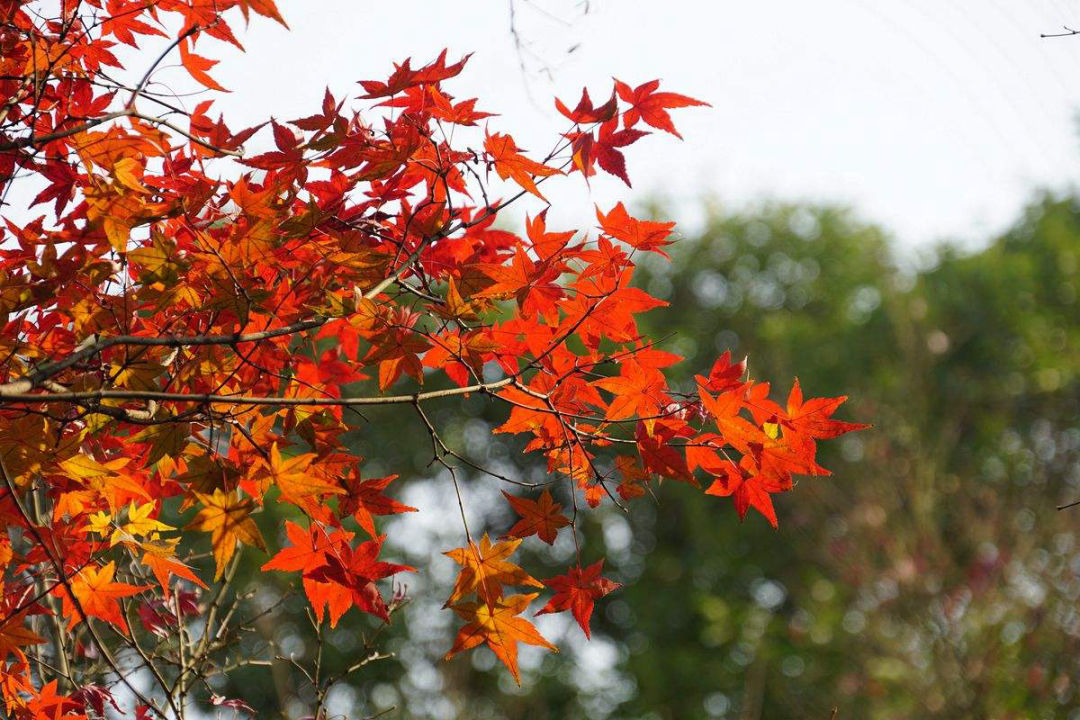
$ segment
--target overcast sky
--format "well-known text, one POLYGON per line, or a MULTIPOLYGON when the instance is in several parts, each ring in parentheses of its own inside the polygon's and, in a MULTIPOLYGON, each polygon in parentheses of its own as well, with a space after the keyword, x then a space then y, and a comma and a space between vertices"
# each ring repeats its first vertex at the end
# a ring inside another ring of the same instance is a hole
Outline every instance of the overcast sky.
POLYGON ((676 215, 692 228, 697 198, 710 194, 736 204, 763 198, 842 200, 891 228, 905 246, 918 246, 941 237, 974 238, 1007 225, 1036 187, 1064 187, 1080 178, 1080 152, 1075 119, 1080 93, 1080 38, 1040 39, 1039 34, 1080 19, 1080 4, 1057 0, 817 0, 708 0, 592 0, 587 14, 575 0, 517 1, 517 26, 529 49, 523 74, 510 30, 509 3, 498 0, 359 2, 355 0, 278 0, 292 31, 260 19, 241 35, 248 53, 208 53, 224 59, 214 76, 235 92, 220 101, 227 117, 255 122, 271 113, 289 119, 317 109, 325 83, 338 94, 356 93, 358 79, 385 78, 392 59, 430 60, 445 46, 455 55, 475 51, 464 75, 447 86, 458 98, 480 96, 484 109, 502 114, 491 127, 510 132, 529 150, 544 151, 565 124, 551 106, 554 93, 574 103, 584 84, 604 96, 613 75, 633 85, 659 76, 667 88, 709 101, 713 108, 682 110, 675 119, 686 140, 651 136, 633 147, 628 159, 634 191, 620 191, 616 181, 594 185, 591 199, 579 184, 567 182, 552 198, 566 223, 591 224, 591 200, 607 206, 620 197, 640 200, 661 193, 681 201, 676 215), (551 78, 537 70, 547 65, 551 78))

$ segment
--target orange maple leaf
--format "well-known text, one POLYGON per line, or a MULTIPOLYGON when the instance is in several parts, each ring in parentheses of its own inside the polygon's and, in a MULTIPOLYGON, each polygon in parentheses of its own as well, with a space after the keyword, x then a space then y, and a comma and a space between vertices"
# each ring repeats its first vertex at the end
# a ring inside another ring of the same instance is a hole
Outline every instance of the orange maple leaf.
POLYGON ((547 201, 537 188, 534 177, 545 177, 564 174, 561 171, 530 159, 519 153, 519 149, 511 136, 495 133, 486 136, 484 147, 492 159, 496 172, 502 180, 511 179, 524 189, 543 200, 547 201))
POLYGON ((170 598, 171 593, 169 583, 170 576, 177 576, 205 588, 206 584, 194 574, 191 568, 178 560, 175 556, 175 548, 179 541, 179 537, 168 540, 147 540, 140 544, 144 552, 140 562, 150 568, 161 587, 166 601, 170 598))
POLYGON ((84 705, 67 695, 58 693, 58 681, 54 679, 43 685, 40 691, 34 693, 27 703, 26 708, 29 712, 29 717, 44 720, 87 720, 87 716, 75 712, 84 705))
POLYGON ((449 606, 465 595, 475 591, 481 600, 492 603, 502 595, 502 585, 524 585, 536 587, 544 587, 541 583, 527 573, 522 568, 506 559, 515 552, 523 540, 519 539, 503 541, 492 544, 485 533, 479 545, 471 541, 467 547, 455 549, 444 553, 462 567, 450 596, 444 607, 449 606))
POLYGON ((275 442, 271 448, 268 466, 270 476, 281 492, 279 501, 291 503, 303 507, 318 496, 328 494, 346 494, 346 490, 339 486, 318 476, 311 467, 317 456, 311 453, 303 454, 284 459, 281 454, 278 446, 275 442))
MULTIPOLYGON (((115 562, 111 561, 100 569, 92 566, 84 567, 70 582, 71 589, 87 616, 100 618, 114 625, 126 634, 128 628, 118 602, 119 598, 127 597, 147 590, 150 586, 139 586, 113 582, 116 568, 115 562)), ((62 584, 52 591, 63 599, 63 613, 70 618, 68 628, 73 627, 83 619, 78 608, 62 584)))
POLYGON ((184 529, 202 530, 211 533, 211 542, 216 566, 215 580, 220 579, 227 563, 234 555, 238 542, 257 547, 265 552, 266 546, 261 534, 250 515, 255 505, 250 498, 241 498, 238 493, 232 492, 227 493, 216 488, 211 495, 195 492, 195 496, 204 506, 184 529))
POLYGON ((669 396, 664 392, 666 388, 666 379, 659 370, 642 366, 633 360, 626 360, 620 365, 620 376, 601 379, 593 384, 614 394, 605 417, 609 420, 618 420, 636 417, 652 418, 646 420, 650 433, 655 422, 655 417, 670 400, 669 396))
POLYGON ((196 54, 189 48, 189 39, 184 39, 179 45, 181 60, 182 65, 195 80, 210 89, 225 92, 229 92, 206 73, 208 70, 218 64, 219 61, 209 59, 196 54))
MULTIPOLYGON (((5 593, 2 581, 0 581, 0 663, 4 662, 10 652, 17 651, 24 646, 47 642, 24 624, 28 614, 28 609, 19 609, 21 603, 28 591, 9 595, 5 593)), ((2 561, 5 565, 11 558, 10 553, 0 553, 0 561, 5 554, 7 559, 2 561)))
POLYGON ((727 390, 714 397, 707 392, 700 384, 698 390, 702 405, 714 422, 725 443, 730 444, 741 452, 747 452, 751 442, 760 442, 766 438, 765 433, 739 414, 745 406, 745 396, 740 387, 727 390))
POLYGON ((249 16, 249 11, 253 11, 258 14, 274 20, 286 28, 290 27, 280 14, 273 0, 239 0, 239 4, 246 21, 249 16))
POLYGON ((486 642, 496 656, 511 672, 516 683, 520 686, 520 675, 517 662, 517 642, 543 647, 554 652, 559 650, 545 639, 529 621, 518 617, 539 594, 534 593, 513 595, 489 604, 482 602, 468 602, 456 604, 451 607, 467 624, 461 628, 451 649, 444 658, 449 659, 458 653, 475 647, 486 642))

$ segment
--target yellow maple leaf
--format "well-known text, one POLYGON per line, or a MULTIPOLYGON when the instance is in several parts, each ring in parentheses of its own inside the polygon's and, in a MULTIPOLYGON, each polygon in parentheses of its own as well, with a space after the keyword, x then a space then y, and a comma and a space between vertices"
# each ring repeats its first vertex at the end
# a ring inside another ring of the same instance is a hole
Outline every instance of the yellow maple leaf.
POLYGON ((192 520, 184 529, 202 530, 211 533, 211 542, 216 566, 215 581, 221 577, 227 564, 234 554, 238 543, 250 545, 266 551, 266 545, 256 525, 250 516, 255 504, 250 498, 241 498, 237 492, 226 493, 220 489, 215 489, 212 494, 195 493, 196 497, 203 506, 192 520))
POLYGON ((283 459, 276 442, 272 445, 269 466, 270 476, 281 492, 281 500, 302 505, 305 499, 314 496, 326 494, 345 494, 345 490, 337 484, 320 477, 311 469, 312 462, 317 456, 309 453, 283 459))
POLYGON ((129 458, 120 458, 103 464, 86 454, 79 453, 59 463, 60 469, 70 477, 77 480, 83 480, 112 475, 129 462, 129 458))
POLYGON ((502 585, 526 585, 536 587, 544 586, 519 566, 506 560, 521 545, 522 539, 501 541, 493 544, 485 533, 478 545, 471 541, 467 547, 455 549, 444 553, 462 567, 450 597, 444 607, 449 606, 468 593, 475 592, 480 599, 490 604, 502 596, 502 585))
POLYGON ((110 513, 104 511, 100 511, 92 514, 88 517, 89 523, 89 531, 102 535, 109 533, 112 526, 113 517, 110 513))
POLYGON ((149 502, 138 506, 132 501, 129 505, 127 522, 113 531, 110 541, 111 545, 115 545, 125 540, 133 540, 139 537, 152 539, 156 538, 159 531, 173 530, 174 528, 148 516, 155 510, 155 502, 149 502))

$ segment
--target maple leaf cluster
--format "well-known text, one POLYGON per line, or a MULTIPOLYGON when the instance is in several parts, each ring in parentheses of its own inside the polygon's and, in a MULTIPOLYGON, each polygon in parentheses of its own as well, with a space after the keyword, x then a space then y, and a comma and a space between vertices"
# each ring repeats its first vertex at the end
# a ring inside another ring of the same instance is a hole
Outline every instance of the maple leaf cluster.
MULTIPOLYGON (((616 80, 608 101, 596 107, 585 91, 575 108, 555 102, 570 124, 551 153, 532 157, 473 99, 458 100, 446 88, 469 59, 398 64, 386 80, 360 81, 362 111, 352 111, 328 90, 314 115, 246 128, 231 128, 206 99, 185 113, 148 88, 162 63, 174 53, 191 82, 220 92, 206 44, 240 45, 229 24, 252 13, 285 23, 272 0, 90 0, 54 3, 0 0, 0 192, 28 197, 26 221, 5 216, 0 253, 0 534, 0 699, 13 719, 103 716, 106 705, 140 718, 179 716, 206 679, 219 672, 237 624, 235 575, 244 552, 269 553, 262 569, 292 575, 310 604, 316 630, 355 609, 387 623, 404 598, 385 581, 414 568, 386 560, 376 517, 416 511, 387 495, 395 476, 367 478, 362 454, 380 450, 344 436, 363 423, 362 407, 392 404, 416 419, 459 492, 464 544, 446 554, 461 568, 447 604, 464 622, 447 657, 485 643, 518 679, 517 643, 554 649, 525 614, 540 593, 553 593, 537 614, 569 611, 587 636, 594 603, 619 586, 601 575, 603 560, 581 558, 562 575, 540 582, 510 559, 526 537, 551 545, 560 533, 578 534, 578 507, 632 502, 668 478, 732 499, 741 518, 752 506, 776 526, 772 496, 792 488, 795 476, 826 474, 816 461, 816 442, 861 427, 831 419, 843 398, 805 400, 797 383, 783 407, 726 354, 693 388, 671 388, 663 371, 681 359, 640 335, 637 316, 664 303, 632 285, 636 259, 670 244, 675 224, 634 218, 621 203, 596 211, 598 226, 581 231, 548 229, 545 209, 530 213, 522 235, 497 227, 496 220, 512 202, 545 202, 544 186, 567 175, 609 173, 629 183, 624 150, 656 130, 679 136, 668 110, 705 104, 647 83, 634 87, 616 80), (505 494, 519 518, 497 542, 469 533, 457 467, 529 487, 484 469, 448 445, 426 408, 480 394, 507 408, 499 433, 524 434, 550 475, 538 494, 505 494), (292 508, 283 546, 275 550, 255 522, 270 502, 292 508), (127 81, 117 45, 139 49, 156 36, 166 47, 127 81), (146 692, 125 679, 141 666, 158 685, 146 692), (121 710, 110 688, 123 684, 135 707, 121 710)), ((214 694, 204 702, 243 710, 247 703, 214 694)))

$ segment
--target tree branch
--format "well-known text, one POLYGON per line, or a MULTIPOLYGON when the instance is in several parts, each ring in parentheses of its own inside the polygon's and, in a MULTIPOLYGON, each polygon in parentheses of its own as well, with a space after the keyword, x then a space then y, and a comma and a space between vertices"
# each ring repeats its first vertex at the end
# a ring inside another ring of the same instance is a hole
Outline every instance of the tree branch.
POLYGON ((121 346, 171 347, 175 348, 216 345, 229 345, 262 341, 320 327, 331 319, 319 317, 302 321, 280 328, 248 333, 237 333, 225 335, 208 335, 186 336, 173 335, 161 336, 113 336, 103 338, 81 348, 59 361, 34 368, 22 378, 0 385, 0 399, 26 392, 40 385, 48 378, 112 347, 121 346))
POLYGON ((56 140, 65 138, 83 132, 103 123, 133 114, 129 109, 119 110, 87 121, 77 126, 39 136, 31 136, 7 142, 0 142, 0 152, 10 151, 47 143, 56 140))
POLYGON ((508 377, 501 380, 460 387, 396 396, 339 398, 328 397, 312 398, 292 398, 286 397, 206 394, 127 390, 105 390, 39 393, 14 393, 0 394, 0 402, 12 404, 35 404, 51 402, 68 402, 83 403, 96 400, 136 400, 206 404, 256 405, 298 407, 337 407, 412 404, 429 400, 463 395, 476 392, 488 392, 514 383, 514 377, 508 377))

